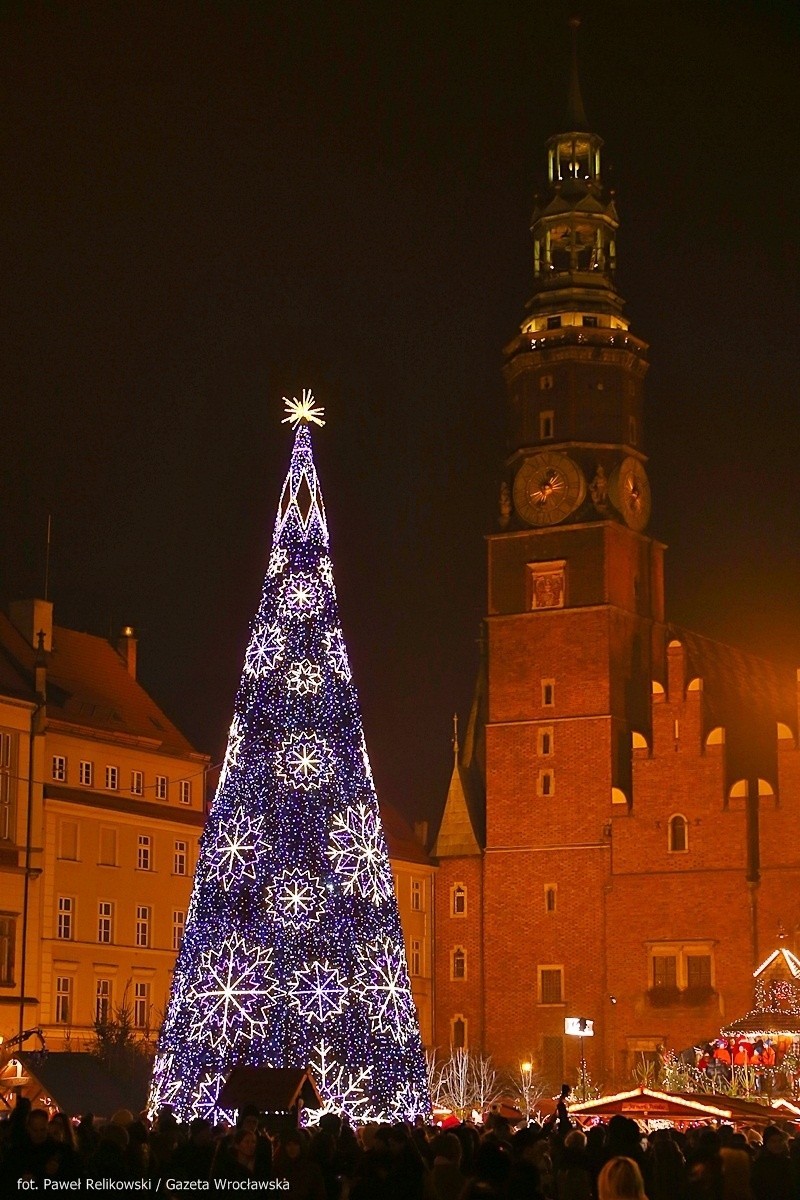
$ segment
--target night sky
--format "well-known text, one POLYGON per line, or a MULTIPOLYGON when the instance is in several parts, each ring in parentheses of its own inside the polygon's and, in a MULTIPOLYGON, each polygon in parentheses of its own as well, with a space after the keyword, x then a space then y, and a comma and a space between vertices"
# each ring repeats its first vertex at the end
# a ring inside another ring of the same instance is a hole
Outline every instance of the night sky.
MULTIPOLYGON (((545 170, 544 140, 563 126, 569 57, 566 3, 217 2, 5 4, 0 9, 2 185, 0 189, 2 465, 0 472, 0 592, 3 600, 43 593, 47 513, 54 519, 50 585, 57 623, 104 635, 132 622, 140 636, 140 679, 199 748, 220 759, 291 445, 280 396, 312 386, 329 419, 313 440, 329 517, 337 590, 379 793, 413 815, 439 812, 450 772, 452 711, 468 714, 484 598, 484 534, 494 527, 505 432, 500 350, 516 331, 532 286, 528 218, 545 170)), ((634 332, 652 345, 645 432, 654 503, 650 531, 668 543, 667 594, 670 619, 800 665, 798 262, 800 17, 794 2, 600 1, 579 4, 581 83, 590 124, 605 140, 605 169, 620 208, 619 282, 634 332)))

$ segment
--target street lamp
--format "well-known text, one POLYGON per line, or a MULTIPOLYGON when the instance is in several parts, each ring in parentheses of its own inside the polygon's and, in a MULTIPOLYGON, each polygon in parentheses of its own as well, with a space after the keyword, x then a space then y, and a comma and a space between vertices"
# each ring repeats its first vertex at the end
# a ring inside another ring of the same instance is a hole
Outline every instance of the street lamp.
POLYGON ((581 1100, 585 1103, 587 1099, 586 1072, 586 1064, 584 1050, 584 1038, 594 1036, 593 1020, 583 1017, 567 1017, 565 1021, 565 1035, 579 1037, 580 1059, 581 1094, 581 1100))

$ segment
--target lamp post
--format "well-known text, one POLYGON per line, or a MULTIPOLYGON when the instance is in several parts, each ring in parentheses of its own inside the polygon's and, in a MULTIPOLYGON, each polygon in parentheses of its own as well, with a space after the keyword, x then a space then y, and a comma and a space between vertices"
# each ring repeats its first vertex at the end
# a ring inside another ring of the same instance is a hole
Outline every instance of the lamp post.
POLYGON ((579 1037, 580 1063, 581 1101, 585 1103, 587 1099, 586 1064, 584 1049, 584 1038, 594 1036, 593 1020, 583 1017, 567 1017, 565 1021, 565 1035, 579 1037))

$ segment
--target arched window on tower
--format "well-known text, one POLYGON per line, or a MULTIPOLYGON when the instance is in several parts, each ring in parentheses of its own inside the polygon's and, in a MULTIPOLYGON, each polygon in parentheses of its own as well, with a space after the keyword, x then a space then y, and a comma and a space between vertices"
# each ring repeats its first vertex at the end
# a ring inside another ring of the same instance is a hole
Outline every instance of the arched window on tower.
POLYGON ((451 980, 462 980, 466 979, 466 951, 463 947, 459 946, 453 949, 451 953, 451 980))
POLYGON ((462 917, 466 916, 467 910, 467 891, 466 886, 462 883, 455 883, 451 889, 451 915, 454 917, 462 917))
POLYGON ((668 828, 668 848, 670 853, 680 853, 688 851, 688 823, 685 817, 677 813, 670 818, 668 828))

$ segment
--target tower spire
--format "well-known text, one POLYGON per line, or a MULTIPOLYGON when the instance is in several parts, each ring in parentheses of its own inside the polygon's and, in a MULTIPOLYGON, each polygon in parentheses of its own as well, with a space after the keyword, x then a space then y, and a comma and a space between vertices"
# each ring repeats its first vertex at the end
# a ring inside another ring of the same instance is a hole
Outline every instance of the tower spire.
POLYGON ((571 64, 566 117, 566 130, 573 132, 589 132, 589 126, 584 107, 579 81, 577 51, 577 32, 581 23, 580 17, 574 15, 568 20, 571 31, 571 64))

